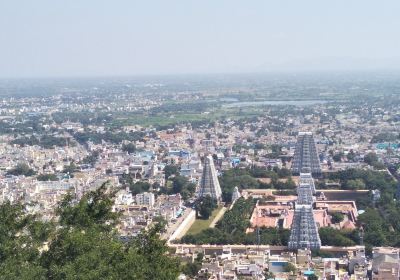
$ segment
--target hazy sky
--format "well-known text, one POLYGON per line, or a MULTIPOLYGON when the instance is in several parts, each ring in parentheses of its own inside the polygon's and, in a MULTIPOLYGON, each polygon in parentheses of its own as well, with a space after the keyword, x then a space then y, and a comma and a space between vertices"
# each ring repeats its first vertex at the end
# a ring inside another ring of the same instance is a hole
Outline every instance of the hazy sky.
POLYGON ((400 0, 291 0, 240 0, 184 0, 180 1, 168 0, 125 0, 25 0, 0 0, 0 77, 85 76, 193 73, 278 71, 283 70, 400 68, 400 0))

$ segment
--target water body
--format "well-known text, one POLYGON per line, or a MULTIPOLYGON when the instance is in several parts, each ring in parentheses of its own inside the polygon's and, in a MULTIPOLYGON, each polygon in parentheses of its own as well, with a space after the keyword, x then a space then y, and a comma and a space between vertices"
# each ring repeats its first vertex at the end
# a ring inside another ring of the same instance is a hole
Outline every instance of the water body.
POLYGON ((236 98, 226 97, 222 97, 224 98, 219 98, 219 101, 224 102, 236 102, 240 101, 236 98))
POLYGON ((323 100, 273 100, 267 100, 263 101, 257 101, 241 102, 237 102, 223 105, 223 107, 229 108, 238 107, 259 106, 263 105, 280 106, 284 105, 295 106, 308 106, 327 103, 329 101, 323 100))

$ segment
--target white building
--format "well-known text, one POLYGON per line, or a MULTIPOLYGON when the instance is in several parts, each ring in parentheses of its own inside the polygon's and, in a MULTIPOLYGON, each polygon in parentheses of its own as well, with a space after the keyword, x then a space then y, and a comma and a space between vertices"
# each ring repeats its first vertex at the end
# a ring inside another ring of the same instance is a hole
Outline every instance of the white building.
POLYGON ((136 196, 136 203, 139 205, 146 205, 152 207, 154 206, 155 201, 155 197, 153 193, 145 192, 144 193, 138 194, 136 196))

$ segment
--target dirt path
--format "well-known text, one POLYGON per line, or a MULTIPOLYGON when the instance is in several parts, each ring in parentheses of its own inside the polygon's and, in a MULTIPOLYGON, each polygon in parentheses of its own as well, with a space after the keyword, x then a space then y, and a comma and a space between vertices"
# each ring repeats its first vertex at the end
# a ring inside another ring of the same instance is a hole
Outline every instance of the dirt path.
POLYGON ((210 227, 210 228, 214 228, 216 224, 222 217, 225 212, 226 212, 227 208, 225 207, 223 207, 218 213, 215 217, 213 221, 211 222, 210 227))

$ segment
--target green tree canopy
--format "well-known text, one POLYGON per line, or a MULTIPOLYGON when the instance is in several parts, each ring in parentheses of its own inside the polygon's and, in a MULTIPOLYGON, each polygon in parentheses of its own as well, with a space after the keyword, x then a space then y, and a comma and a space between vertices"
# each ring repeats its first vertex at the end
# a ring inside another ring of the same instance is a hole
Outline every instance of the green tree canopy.
POLYGON ((178 173, 178 166, 174 165, 166 165, 164 169, 165 177, 167 179, 172 175, 177 175, 178 173))
POLYGON ((179 273, 180 265, 178 260, 168 255, 166 243, 158 237, 162 226, 158 223, 147 231, 142 232, 128 243, 122 243, 119 239, 114 226, 118 223, 119 214, 111 211, 113 203, 113 193, 104 185, 96 191, 87 193, 80 201, 76 201, 71 195, 67 195, 56 210, 60 218, 57 223, 40 222, 35 216, 27 215, 23 206, 18 204, 12 205, 8 203, 0 205, 0 272, 0 279, 122 279, 143 279, 147 280, 159 279, 163 280, 176 279, 179 273))
POLYGON ((40 181, 58 181, 58 178, 56 174, 41 174, 37 176, 37 180, 40 181))
POLYGON ((364 157, 364 162, 370 165, 371 165, 376 162, 378 161, 378 157, 377 157, 376 153, 371 152, 367 154, 364 157))
POLYGON ((136 146, 132 143, 127 143, 129 144, 125 144, 122 146, 122 150, 129 153, 130 154, 134 153, 136 150, 136 146))
POLYGON ((196 209, 203 219, 207 219, 211 216, 212 212, 217 206, 217 204, 215 200, 210 197, 212 196, 207 195, 207 196, 199 198, 196 203, 196 209))
POLYGON ((24 163, 18 163, 15 167, 7 172, 7 174, 12 175, 19 176, 17 175, 32 176, 36 174, 36 172, 28 166, 28 164, 24 163))

